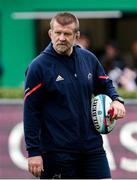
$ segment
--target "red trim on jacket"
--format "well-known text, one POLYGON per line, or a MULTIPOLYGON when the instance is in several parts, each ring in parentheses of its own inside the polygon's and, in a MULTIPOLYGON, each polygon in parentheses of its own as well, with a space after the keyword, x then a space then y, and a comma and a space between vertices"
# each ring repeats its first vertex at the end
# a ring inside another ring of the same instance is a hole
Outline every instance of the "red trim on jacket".
POLYGON ((24 100, 31 94, 42 86, 42 83, 40 83, 37 85, 28 92, 25 94, 24 99, 24 100))
POLYGON ((100 79, 108 79, 110 77, 108 76, 99 76, 100 79))

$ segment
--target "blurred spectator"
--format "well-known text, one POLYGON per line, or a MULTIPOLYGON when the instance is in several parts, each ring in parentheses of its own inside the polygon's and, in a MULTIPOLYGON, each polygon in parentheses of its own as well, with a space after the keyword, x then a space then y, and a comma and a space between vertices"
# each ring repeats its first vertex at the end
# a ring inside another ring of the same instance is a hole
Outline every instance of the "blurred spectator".
POLYGON ((123 73, 120 78, 119 81, 119 82, 123 88, 127 90, 128 91, 132 91, 137 90, 137 39, 132 43, 131 47, 131 51, 130 55, 127 55, 125 59, 126 59, 126 67, 123 72, 123 73))
POLYGON ((137 38, 133 43, 131 49, 132 56, 133 60, 133 66, 134 64, 133 68, 137 71, 137 38))
POLYGON ((127 67, 133 70, 137 70, 137 38, 136 41, 135 39, 131 45, 131 49, 129 53, 125 54, 126 66, 127 67))
POLYGON ((105 52, 101 59, 102 64, 103 64, 106 71, 108 73, 115 68, 118 68, 123 69, 124 67, 124 61, 121 55, 120 56, 120 51, 116 42, 114 41, 112 41, 108 43, 105 48, 105 52))
POLYGON ((83 48, 90 50, 90 46, 91 46, 89 35, 86 33, 82 32, 80 35, 80 37, 76 42, 76 44, 83 48))
POLYGON ((126 67, 127 68, 124 68, 123 72, 119 79, 119 82, 122 87, 126 90, 129 91, 133 91, 137 89, 136 82, 135 83, 136 76, 136 72, 131 69, 126 67))
POLYGON ((136 39, 133 44, 132 47, 132 51, 134 62, 134 66, 136 73, 136 79, 135 77, 136 87, 137 85, 137 39, 136 39))
POLYGON ((120 52, 120 51, 116 42, 114 41, 110 41, 110 42, 106 44, 105 51, 102 57, 101 58, 101 63, 103 64, 104 68, 106 71, 106 72, 113 81, 115 87, 118 87, 118 81, 120 76, 121 76, 123 69, 125 65, 124 64, 124 60, 121 55, 120 52))

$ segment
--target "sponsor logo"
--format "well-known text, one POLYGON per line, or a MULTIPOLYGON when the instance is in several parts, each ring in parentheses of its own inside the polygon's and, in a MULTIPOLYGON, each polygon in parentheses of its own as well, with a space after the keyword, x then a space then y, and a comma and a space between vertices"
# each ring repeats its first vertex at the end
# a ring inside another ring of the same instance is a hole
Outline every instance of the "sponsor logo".
POLYGON ((61 81, 65 79, 62 77, 62 76, 58 75, 56 79, 56 81, 61 81))
POLYGON ((98 115, 101 115, 102 113, 102 111, 98 111, 98 115))
POLYGON ((97 117, 97 107, 98 99, 94 99, 93 103, 92 104, 92 115, 93 121, 97 129, 100 129, 99 122, 98 124, 97 117))
POLYGON ((92 77, 92 74, 90 73, 88 73, 88 79, 89 81, 92 77))

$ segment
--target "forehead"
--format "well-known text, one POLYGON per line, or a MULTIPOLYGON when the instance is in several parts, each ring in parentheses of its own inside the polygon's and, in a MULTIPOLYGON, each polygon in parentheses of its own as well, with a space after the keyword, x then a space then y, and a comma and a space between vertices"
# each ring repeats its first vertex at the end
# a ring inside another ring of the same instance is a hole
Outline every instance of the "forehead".
POLYGON ((60 24, 56 21, 54 21, 53 26, 53 30, 57 31, 55 30, 68 31, 74 31, 76 27, 75 23, 73 23, 66 25, 62 25, 60 24))

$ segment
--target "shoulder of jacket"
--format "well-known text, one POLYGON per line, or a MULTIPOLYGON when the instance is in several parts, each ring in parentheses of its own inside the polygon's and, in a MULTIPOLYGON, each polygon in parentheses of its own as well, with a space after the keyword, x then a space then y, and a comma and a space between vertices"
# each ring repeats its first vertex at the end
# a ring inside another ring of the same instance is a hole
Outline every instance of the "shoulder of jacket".
POLYGON ((40 67, 44 67, 42 66, 47 67, 45 65, 49 63, 50 62, 48 57, 47 54, 42 53, 40 54, 32 60, 32 61, 29 66, 32 67, 36 68, 36 69, 40 67))
POLYGON ((97 63, 98 61, 98 59, 94 53, 86 49, 82 48, 77 48, 77 53, 79 57, 86 57, 84 58, 88 61, 92 61, 90 62, 94 63, 92 62, 97 63))

